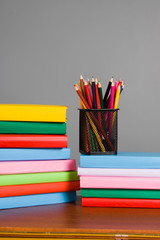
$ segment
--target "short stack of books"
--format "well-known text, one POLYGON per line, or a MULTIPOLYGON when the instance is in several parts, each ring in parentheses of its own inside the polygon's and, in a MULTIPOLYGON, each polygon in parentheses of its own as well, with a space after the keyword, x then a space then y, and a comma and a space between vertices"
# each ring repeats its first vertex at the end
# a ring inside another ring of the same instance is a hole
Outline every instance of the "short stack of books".
POLYGON ((66 106, 44 105, 31 105, 9 104, 0 104, 0 209, 23 207, 71 202, 76 201, 76 190, 79 190, 79 178, 77 175, 75 160, 70 159, 70 148, 68 148, 68 139, 66 133, 66 106))
POLYGON ((80 184, 82 200, 82 206, 109 207, 125 207, 148 208, 160 208, 160 153, 156 153, 140 152, 139 153, 133 152, 120 152, 116 155, 81 155, 80 160, 80 168, 78 168, 78 175, 80 175, 80 184))

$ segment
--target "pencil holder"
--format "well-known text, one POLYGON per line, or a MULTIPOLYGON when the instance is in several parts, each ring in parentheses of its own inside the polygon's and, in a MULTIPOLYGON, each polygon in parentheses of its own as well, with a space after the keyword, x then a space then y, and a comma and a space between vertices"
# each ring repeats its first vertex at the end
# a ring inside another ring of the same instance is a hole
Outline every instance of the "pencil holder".
POLYGON ((99 155, 112 154, 110 155, 117 154, 118 130, 118 110, 120 109, 79 109, 79 152, 83 154, 99 155))

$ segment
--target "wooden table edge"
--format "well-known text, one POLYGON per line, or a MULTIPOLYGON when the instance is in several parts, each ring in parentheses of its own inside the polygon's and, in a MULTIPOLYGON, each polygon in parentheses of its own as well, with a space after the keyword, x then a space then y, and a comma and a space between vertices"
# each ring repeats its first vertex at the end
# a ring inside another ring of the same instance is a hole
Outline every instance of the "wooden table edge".
POLYGON ((117 239, 115 240, 124 239, 160 239, 160 230, 130 230, 126 229, 122 230, 122 229, 118 230, 112 229, 76 229, 72 228, 60 229, 46 228, 42 229, 34 228, 35 229, 27 228, 20 228, 16 227, 12 228, 8 227, 0 227, 0 238, 19 238, 17 239, 24 238, 48 238, 53 239, 51 238, 62 239, 113 239, 117 239))

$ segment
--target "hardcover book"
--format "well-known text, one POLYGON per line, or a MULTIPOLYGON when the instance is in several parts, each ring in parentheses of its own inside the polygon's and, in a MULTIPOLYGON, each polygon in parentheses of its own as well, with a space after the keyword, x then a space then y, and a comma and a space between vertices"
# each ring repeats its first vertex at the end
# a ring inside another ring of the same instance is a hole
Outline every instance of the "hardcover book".
POLYGON ((66 134, 66 123, 64 122, 27 122, 5 121, 0 121, 0 133, 7 134, 66 134))
POLYGON ((67 135, 43 135, 19 134, 0 134, 0 148, 67 148, 68 144, 68 139, 67 135))
POLYGON ((66 122, 66 114, 67 106, 51 105, 38 105, 16 104, 0 104, 0 120, 3 121, 22 121, 41 122, 66 122))
POLYGON ((67 159, 69 160, 43 160, 37 161, 39 160, 27 161, 0 161, 0 175, 5 174, 14 174, 29 173, 48 172, 56 172, 71 171, 75 171, 76 169, 76 161, 71 159, 67 159))
POLYGON ((0 148, 0 161, 14 161, 21 160, 19 161, 26 160, 47 160, 70 159, 70 148, 46 148, 38 148, 40 149, 34 148, 25 149, 23 148, 0 148))
POLYGON ((56 172, 40 173, 36 173, 20 174, 0 175, 0 186, 15 185, 24 184, 41 183, 56 182, 75 181, 79 180, 79 178, 77 175, 77 171, 71 171, 67 172, 56 172))
POLYGON ((119 189, 155 189, 159 190, 160 188, 160 178, 156 177, 155 178, 149 177, 115 177, 95 176, 97 177, 91 176, 80 176, 80 187, 83 188, 98 188, 109 189, 107 188, 114 189, 112 188, 119 189))
POLYGON ((153 190, 135 189, 81 189, 81 195, 82 197, 97 198, 125 198, 148 199, 160 199, 160 190, 153 190))
POLYGON ((80 157, 80 167, 85 168, 112 168, 137 169, 160 169, 160 153, 138 152, 118 152, 118 154, 116 155, 83 155, 83 153, 80 157))
POLYGON ((123 176, 130 177, 128 176, 137 177, 160 177, 160 169, 128 169, 122 168, 124 169, 116 168, 78 168, 78 175, 85 176, 119 176, 123 176))
POLYGON ((82 206, 99 207, 121 207, 138 208, 160 208, 160 200, 158 199, 125 199, 107 198, 82 198, 82 206))
POLYGON ((21 207, 28 207, 35 206, 52 204, 56 204, 68 202, 74 202, 76 199, 76 193, 75 191, 71 191, 71 192, 50 193, 46 194, 40 194, 32 195, 20 196, 8 197, 0 198, 0 209, 18 208, 21 207))
POLYGON ((18 196, 25 195, 42 194, 47 193, 62 192, 75 191, 80 189, 80 184, 79 180, 77 181, 72 181, 60 182, 42 183, 32 184, 14 185, 4 186, 0 186, 0 197, 5 197, 18 196))

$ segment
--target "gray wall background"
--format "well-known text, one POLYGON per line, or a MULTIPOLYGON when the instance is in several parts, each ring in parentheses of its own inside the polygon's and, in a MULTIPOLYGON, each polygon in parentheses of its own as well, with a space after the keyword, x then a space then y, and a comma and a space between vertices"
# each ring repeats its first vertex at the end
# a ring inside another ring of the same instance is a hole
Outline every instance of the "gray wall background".
POLYGON ((0 0, 0 103, 9 103, 39 104, 68 105, 67 117, 68 119, 67 126, 67 132, 69 140, 69 146, 71 149, 71 157, 76 159, 79 163, 78 140, 78 114, 79 100, 73 86, 76 82, 77 84, 81 73, 85 78, 93 76, 98 77, 102 84, 103 90, 105 89, 112 74, 116 80, 121 76, 125 82, 125 88, 119 102, 119 150, 124 151, 159 151, 160 141, 160 130, 159 126, 160 120, 159 102, 160 80, 160 1, 152 0, 78 0, 0 0))

